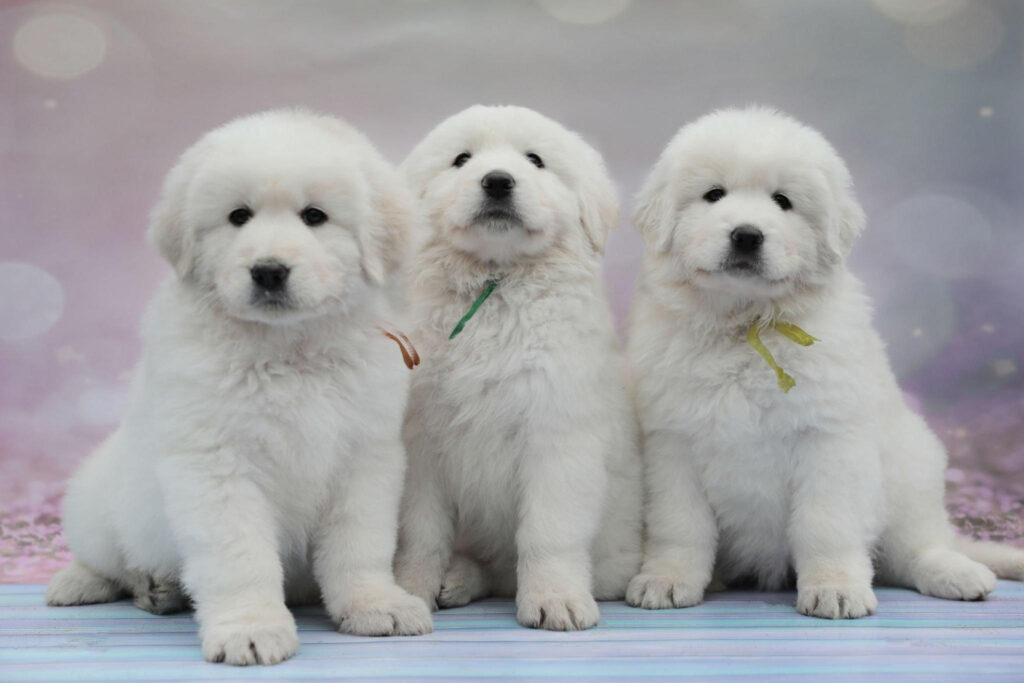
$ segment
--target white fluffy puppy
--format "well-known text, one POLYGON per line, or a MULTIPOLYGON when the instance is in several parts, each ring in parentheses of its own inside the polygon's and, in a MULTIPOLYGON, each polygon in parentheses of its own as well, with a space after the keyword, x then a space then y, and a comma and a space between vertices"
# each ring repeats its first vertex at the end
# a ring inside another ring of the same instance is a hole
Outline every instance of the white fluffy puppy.
POLYGON ((394 584, 392 564, 405 459, 400 432, 409 379, 398 348, 377 328, 392 316, 384 280, 395 267, 412 214, 404 182, 360 133, 333 118, 292 111, 276 111, 238 119, 209 133, 185 153, 168 176, 150 228, 150 238, 176 271, 152 302, 144 324, 145 350, 136 378, 131 406, 121 426, 82 466, 70 481, 64 507, 65 534, 75 560, 53 578, 46 593, 49 605, 107 602, 130 593, 138 606, 158 613, 180 609, 187 603, 180 584, 195 605, 205 659, 235 664, 274 663, 293 655, 298 645, 295 623, 285 603, 322 600, 343 631, 365 635, 418 634, 432 630, 427 606, 394 584))
MULTIPOLYGON (((871 308, 860 283, 845 267, 844 258, 866 221, 854 197, 845 165, 821 134, 769 109, 717 111, 683 128, 668 145, 640 193, 634 217, 648 248, 631 324, 630 355, 635 368, 646 462, 648 536, 643 571, 629 584, 628 603, 649 608, 681 607, 699 603, 715 571, 725 583, 747 580, 769 589, 789 584, 795 572, 800 613, 827 618, 861 617, 875 611, 872 578, 948 599, 981 599, 996 586, 992 570, 953 549, 954 537, 943 504, 945 451, 923 420, 906 406, 871 320, 871 308), (780 390, 791 383, 758 354, 757 328, 777 362, 797 383, 787 394, 780 390), (803 330, 821 340, 806 348, 785 335, 807 342, 803 330)), ((1002 577, 1022 578, 1024 553, 995 545, 963 543, 963 550, 983 560, 1002 577)))
POLYGON ((599 154, 579 137, 539 114, 525 108, 474 106, 444 121, 418 145, 403 165, 430 226, 409 278, 415 337, 424 362, 414 378, 404 433, 410 456, 396 569, 399 583, 432 605, 455 606, 489 594, 516 595, 519 622, 528 626, 567 631, 595 626, 600 615, 594 599, 619 599, 640 562, 641 472, 634 412, 624 385, 624 363, 602 284, 599 261, 608 230, 617 223, 617 199, 599 154))

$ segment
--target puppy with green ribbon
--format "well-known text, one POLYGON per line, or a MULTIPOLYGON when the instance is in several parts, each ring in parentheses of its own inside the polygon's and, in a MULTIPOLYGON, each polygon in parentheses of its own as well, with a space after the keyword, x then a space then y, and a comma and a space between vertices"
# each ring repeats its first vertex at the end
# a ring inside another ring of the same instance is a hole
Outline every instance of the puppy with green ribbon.
POLYGON ((625 365, 604 289, 600 264, 607 233, 618 221, 616 194, 598 153, 575 134, 535 112, 518 107, 473 107, 443 122, 418 145, 403 165, 428 221, 425 241, 410 270, 411 333, 422 359, 415 369, 404 431, 409 461, 395 569, 398 583, 436 608, 455 607, 488 595, 515 597, 517 620, 526 627, 576 631, 596 626, 600 616, 597 600, 620 600, 641 563, 642 470, 634 411, 625 383, 625 365))

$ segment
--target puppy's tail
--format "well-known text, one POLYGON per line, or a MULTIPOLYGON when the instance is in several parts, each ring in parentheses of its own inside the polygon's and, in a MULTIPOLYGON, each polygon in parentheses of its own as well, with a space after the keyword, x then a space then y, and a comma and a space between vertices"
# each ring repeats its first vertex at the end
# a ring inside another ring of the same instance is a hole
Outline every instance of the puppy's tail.
POLYGON ((979 541, 961 537, 957 537, 954 542, 954 549, 966 555, 970 558, 987 566, 1000 578, 1020 581, 1024 581, 1024 550, 995 542, 979 541))

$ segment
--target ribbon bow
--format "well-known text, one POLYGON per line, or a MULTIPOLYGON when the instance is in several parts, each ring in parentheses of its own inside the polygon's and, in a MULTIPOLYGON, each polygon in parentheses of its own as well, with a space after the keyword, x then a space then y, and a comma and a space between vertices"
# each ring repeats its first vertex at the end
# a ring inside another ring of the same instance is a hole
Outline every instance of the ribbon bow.
MULTIPOLYGON (((779 389, 786 394, 796 384, 795 380, 778 365, 771 353, 760 339, 759 332, 763 325, 759 318, 749 328, 747 334, 747 342, 765 361, 776 372, 779 389)), ((773 322, 768 325, 789 339, 803 346, 810 346, 816 341, 820 341, 797 326, 787 322, 773 322)))

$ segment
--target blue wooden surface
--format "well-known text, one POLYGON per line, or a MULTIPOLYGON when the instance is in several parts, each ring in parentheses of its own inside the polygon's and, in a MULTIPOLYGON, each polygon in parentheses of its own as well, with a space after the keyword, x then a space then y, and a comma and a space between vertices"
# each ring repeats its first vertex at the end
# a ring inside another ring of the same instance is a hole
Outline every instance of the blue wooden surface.
POLYGON ((46 608, 41 585, 0 585, 0 680, 135 680, 396 678, 567 677, 591 678, 686 677, 695 680, 724 676, 760 681, 825 680, 894 680, 1024 681, 1024 585, 1003 581, 987 602, 966 603, 937 600, 904 590, 878 589, 880 605, 876 616, 854 621, 832 622, 799 616, 793 609, 793 593, 728 592, 709 595, 707 603, 694 608, 653 612, 630 608, 621 603, 602 603, 600 627, 586 632, 559 634, 525 629, 516 624, 511 601, 485 601, 436 614, 433 635, 401 638, 363 638, 339 634, 320 609, 297 609, 301 646, 297 657, 276 667, 236 668, 202 662, 195 625, 188 614, 157 618, 125 602, 74 608, 46 608))

